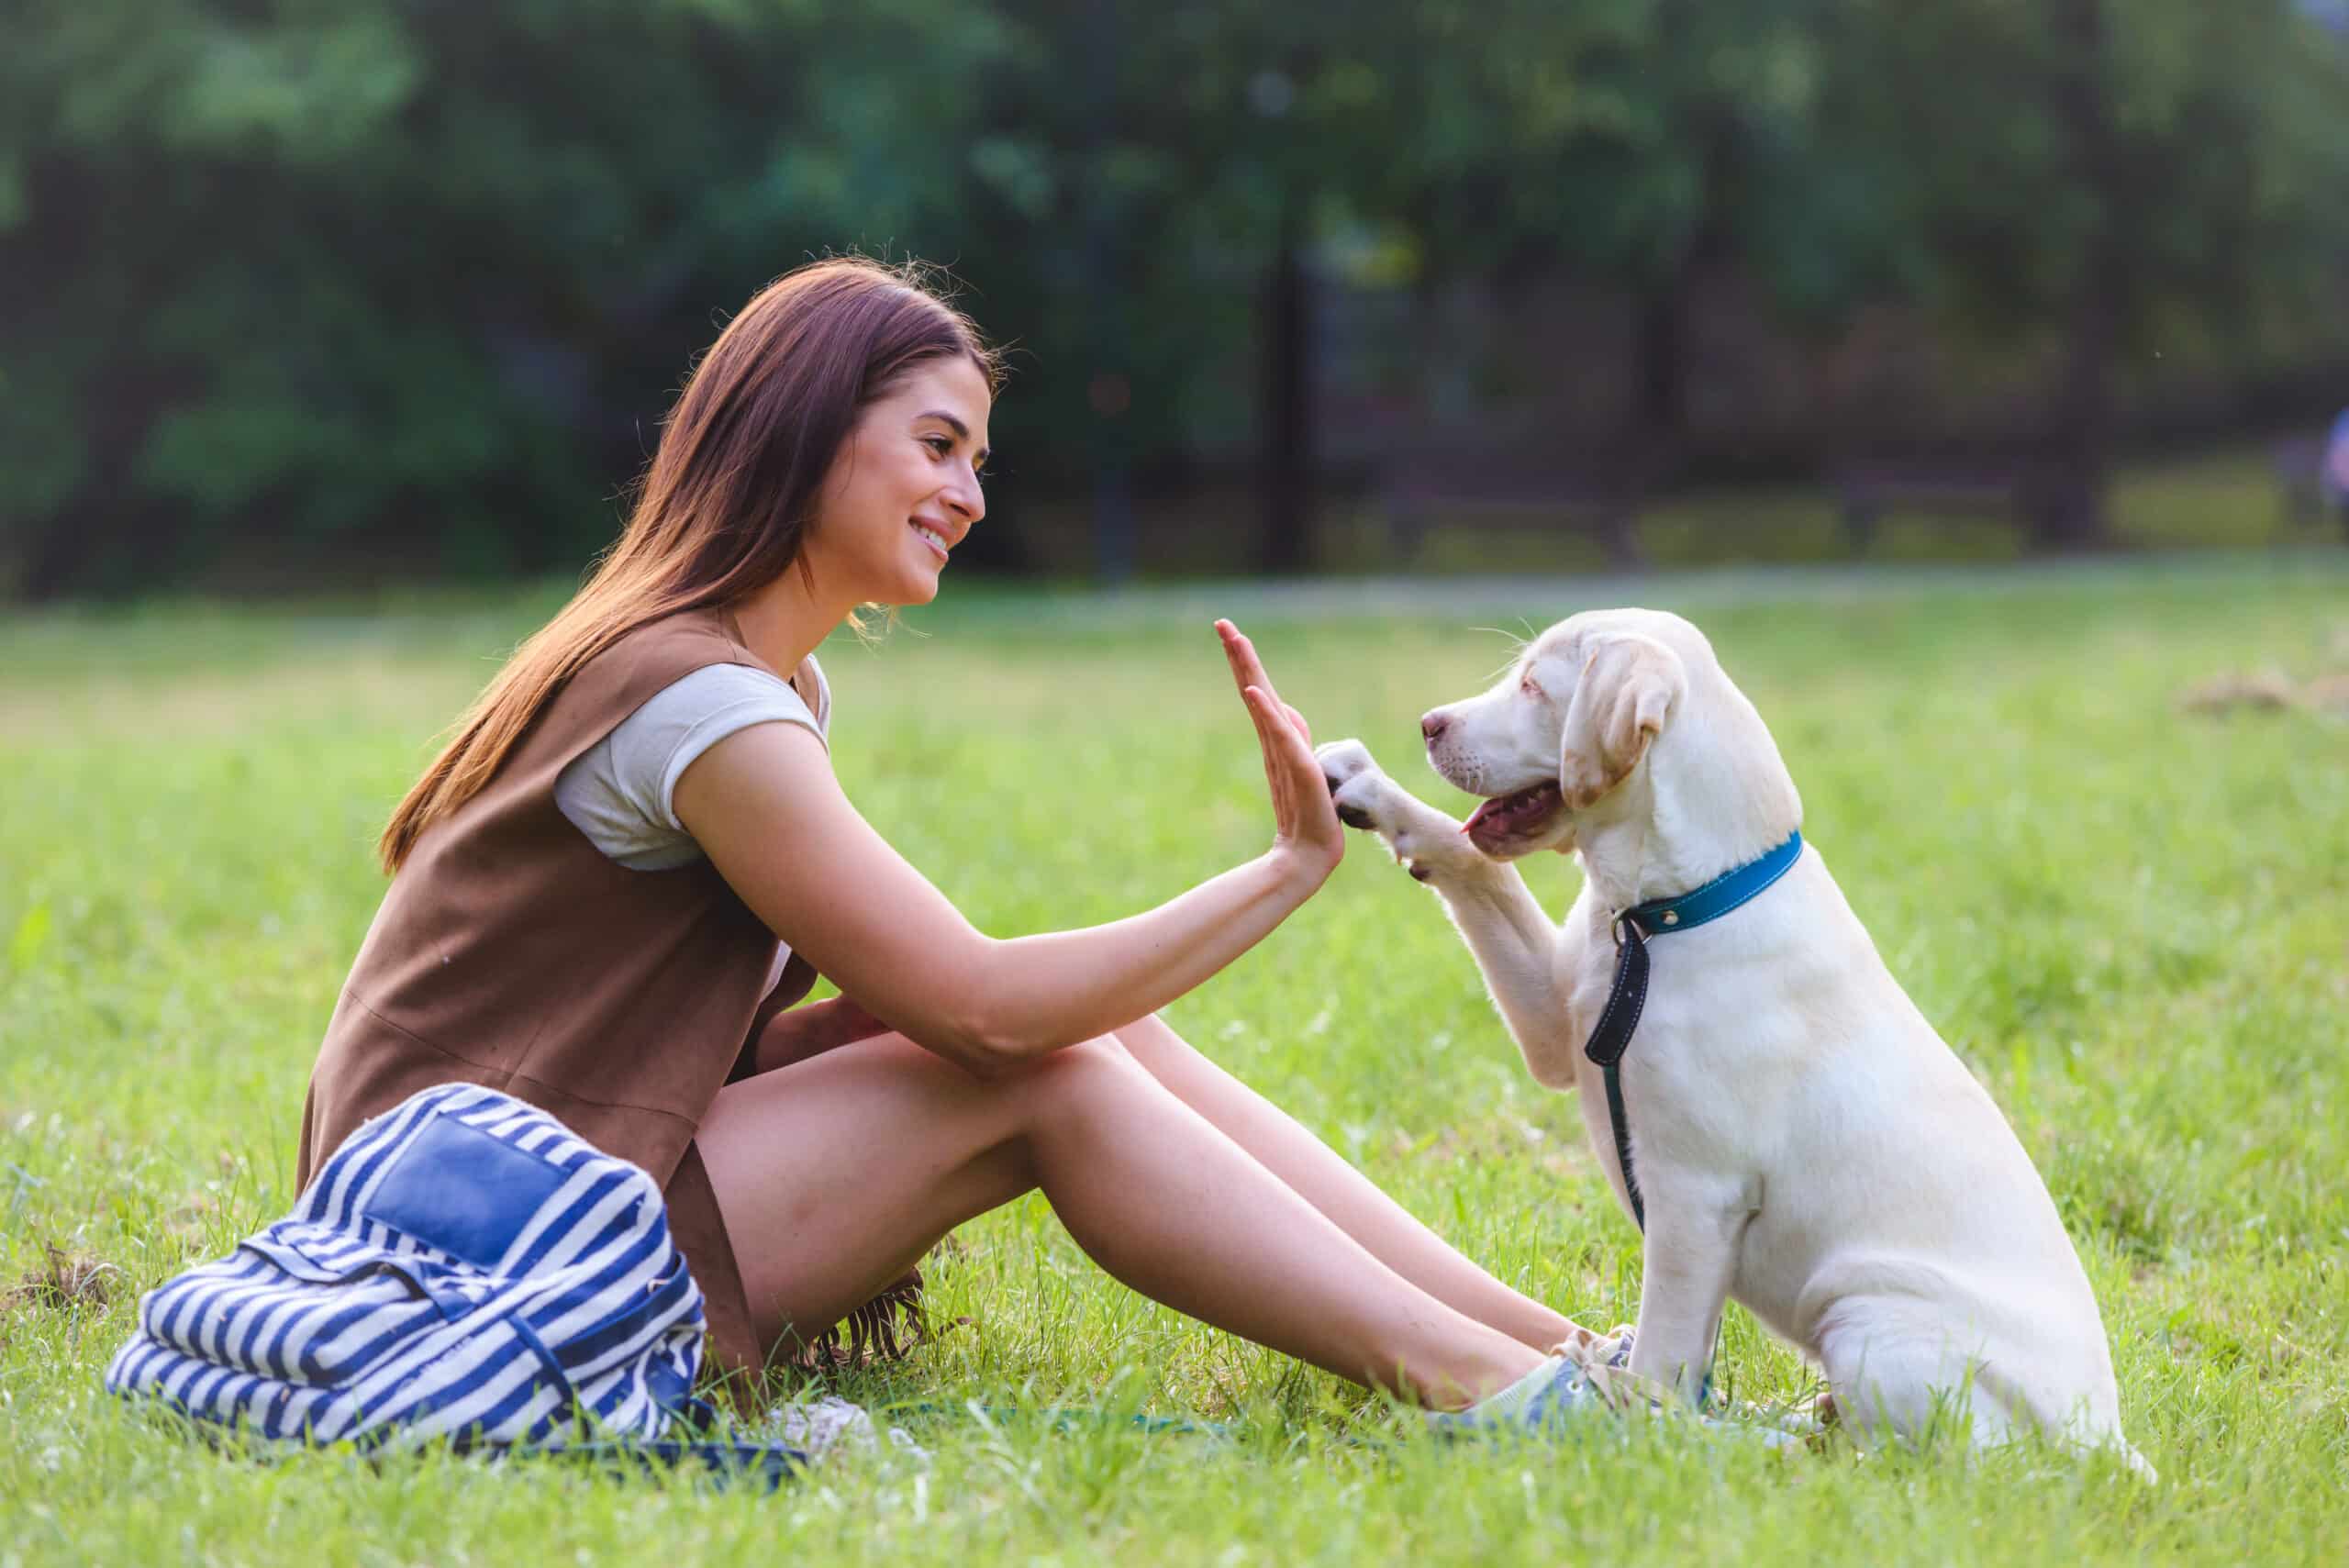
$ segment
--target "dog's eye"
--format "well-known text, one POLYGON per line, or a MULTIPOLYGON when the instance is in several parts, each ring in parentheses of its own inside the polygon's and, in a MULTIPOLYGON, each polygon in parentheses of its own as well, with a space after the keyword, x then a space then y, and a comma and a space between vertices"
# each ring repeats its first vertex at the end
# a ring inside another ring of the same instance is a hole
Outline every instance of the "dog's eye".
POLYGON ((1538 699, 1544 695, 1542 690, 1531 673, 1527 673, 1520 677, 1520 687, 1524 695, 1538 699))

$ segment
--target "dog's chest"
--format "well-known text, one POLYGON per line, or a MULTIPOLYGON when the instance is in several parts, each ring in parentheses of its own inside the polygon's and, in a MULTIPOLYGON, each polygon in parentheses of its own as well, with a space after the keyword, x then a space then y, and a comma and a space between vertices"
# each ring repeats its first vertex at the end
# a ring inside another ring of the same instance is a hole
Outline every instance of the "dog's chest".
POLYGON ((1603 1010, 1618 955, 1608 927, 1586 885, 1559 926, 1553 984, 1567 1023, 1585 1040, 1603 1010))
MULTIPOLYGON (((1741 1185, 1757 1153, 1751 1146, 1755 1126, 1748 1100, 1753 1062, 1736 1048, 1741 1028, 1753 1020, 1736 1017, 1734 1001, 1707 971, 1704 935, 1694 932, 1649 944, 1649 970, 1645 994, 1620 1005, 1637 1007, 1637 1020, 1618 1066, 1619 1089, 1637 1170, 1645 1163, 1704 1175, 1706 1186, 1741 1185)), ((1583 1051, 1617 991, 1619 951, 1609 931, 1577 909, 1562 932, 1557 989, 1564 1025, 1561 1045, 1571 1056, 1543 1081, 1576 1085, 1594 1151, 1605 1167, 1620 1174, 1604 1073, 1583 1051)))

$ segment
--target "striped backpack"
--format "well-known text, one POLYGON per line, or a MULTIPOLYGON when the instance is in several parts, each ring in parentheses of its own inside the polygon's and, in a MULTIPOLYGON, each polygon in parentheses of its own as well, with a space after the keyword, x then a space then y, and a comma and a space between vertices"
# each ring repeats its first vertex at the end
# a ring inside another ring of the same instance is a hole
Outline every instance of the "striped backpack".
POLYGON ((464 1084, 426 1089, 359 1129, 321 1167, 292 1215, 245 1240, 231 1256, 186 1271, 142 1297, 136 1329, 105 1373, 111 1393, 157 1401, 193 1418, 278 1444, 350 1442, 369 1451, 446 1438, 463 1447, 596 1450, 762 1464, 772 1473, 783 1451, 669 1441, 674 1424, 706 1421, 711 1412, 691 1394, 704 1348, 704 1299, 671 1238, 661 1189, 642 1169, 592 1149, 552 1117, 503 1093, 464 1084))

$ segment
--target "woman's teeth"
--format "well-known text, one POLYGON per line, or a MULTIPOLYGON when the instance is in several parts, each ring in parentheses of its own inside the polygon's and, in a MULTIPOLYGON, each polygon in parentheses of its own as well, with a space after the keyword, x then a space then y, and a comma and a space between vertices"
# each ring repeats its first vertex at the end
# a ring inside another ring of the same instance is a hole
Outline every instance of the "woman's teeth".
POLYGON ((913 529, 943 557, 949 550, 948 541, 941 534, 923 525, 912 524, 913 529))

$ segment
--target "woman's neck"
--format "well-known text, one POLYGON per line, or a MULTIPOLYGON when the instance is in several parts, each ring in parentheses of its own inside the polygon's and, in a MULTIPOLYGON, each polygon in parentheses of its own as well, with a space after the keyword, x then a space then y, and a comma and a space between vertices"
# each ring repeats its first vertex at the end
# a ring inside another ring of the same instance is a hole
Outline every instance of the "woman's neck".
POLYGON ((801 572, 791 570, 732 606, 735 622, 746 647, 786 679, 847 615, 847 611, 821 603, 811 594, 801 572))

